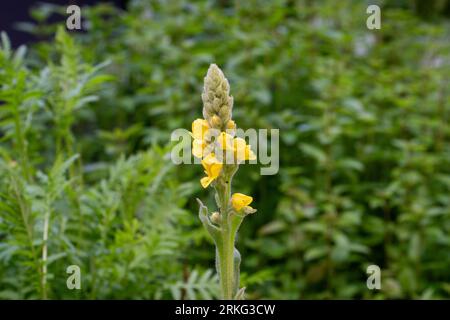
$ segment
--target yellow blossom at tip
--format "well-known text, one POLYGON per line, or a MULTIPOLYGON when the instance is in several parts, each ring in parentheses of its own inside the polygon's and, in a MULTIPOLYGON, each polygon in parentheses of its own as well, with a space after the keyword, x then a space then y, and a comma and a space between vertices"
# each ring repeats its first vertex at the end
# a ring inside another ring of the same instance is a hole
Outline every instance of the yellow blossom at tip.
POLYGON ((197 119, 193 121, 192 126, 192 136, 195 138, 193 139, 203 140, 206 132, 209 130, 209 126, 207 121, 203 119, 197 119))
POLYGON ((231 198, 231 202, 233 207, 236 211, 240 211, 243 208, 249 205, 253 200, 253 198, 244 194, 240 193, 234 193, 231 198))
POLYGON ((219 176, 223 166, 223 164, 217 160, 214 153, 211 153, 205 157, 201 162, 207 176, 202 178, 200 182, 203 188, 207 188, 212 181, 213 181, 219 176))

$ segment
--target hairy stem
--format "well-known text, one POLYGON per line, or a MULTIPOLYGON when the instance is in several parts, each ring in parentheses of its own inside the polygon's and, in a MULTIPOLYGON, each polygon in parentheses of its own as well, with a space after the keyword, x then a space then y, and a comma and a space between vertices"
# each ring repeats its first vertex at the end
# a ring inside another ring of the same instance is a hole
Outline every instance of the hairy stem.
POLYGON ((219 259, 219 269, 220 281, 222 293, 222 298, 228 300, 232 300, 235 294, 235 290, 234 261, 234 249, 235 233, 234 235, 228 227, 228 230, 222 229, 222 246, 218 247, 219 259))
POLYGON ((234 246, 237 229, 233 228, 232 223, 232 217, 229 213, 229 203, 231 195, 231 177, 225 180, 221 186, 217 188, 219 194, 221 215, 222 216, 221 231, 221 241, 215 244, 218 246, 218 265, 219 269, 218 271, 220 278, 220 284, 222 292, 222 298, 228 300, 233 299, 237 291, 238 283, 234 283, 239 279, 235 279, 234 254, 235 249, 234 246))

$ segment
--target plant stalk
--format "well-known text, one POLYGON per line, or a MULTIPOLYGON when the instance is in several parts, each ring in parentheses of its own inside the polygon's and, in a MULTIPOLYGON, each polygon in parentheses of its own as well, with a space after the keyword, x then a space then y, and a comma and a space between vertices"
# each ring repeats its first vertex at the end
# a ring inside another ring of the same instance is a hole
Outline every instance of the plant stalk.
POLYGON ((41 279, 42 295, 42 299, 46 300, 47 298, 47 266, 48 248, 47 244, 48 240, 49 226, 50 214, 50 210, 48 209, 45 214, 44 221, 43 237, 42 256, 42 266, 41 279))
POLYGON ((222 231, 222 246, 218 247, 219 259, 219 269, 220 281, 222 293, 222 298, 226 300, 232 300, 236 292, 234 269, 234 249, 235 235, 230 228, 224 228, 222 231))
POLYGON ((223 181, 222 187, 220 187, 216 190, 219 194, 220 204, 220 209, 222 218, 221 229, 221 235, 220 233, 221 241, 217 242, 218 262, 218 272, 220 279, 220 285, 222 293, 222 299, 229 300, 233 299, 237 291, 239 283, 234 283, 239 281, 235 276, 237 273, 235 269, 234 253, 235 249, 235 241, 237 229, 232 227, 232 217, 229 213, 229 203, 231 195, 231 178, 233 173, 232 172, 226 181, 223 181))

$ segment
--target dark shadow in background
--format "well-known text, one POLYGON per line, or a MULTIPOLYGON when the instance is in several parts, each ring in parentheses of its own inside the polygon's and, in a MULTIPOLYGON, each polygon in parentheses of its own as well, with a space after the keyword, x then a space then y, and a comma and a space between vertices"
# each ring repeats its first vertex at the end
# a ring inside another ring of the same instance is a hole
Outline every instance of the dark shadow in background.
POLYGON ((29 14, 31 8, 41 3, 49 3, 63 6, 68 5, 75 4, 81 7, 87 5, 93 5, 97 3, 110 3, 114 4, 118 7, 122 8, 126 7, 127 0, 112 0, 108 1, 92 0, 45 0, 41 1, 31 0, 9 0, 0 2, 0 31, 5 31, 8 35, 13 46, 17 47, 22 44, 26 44, 38 40, 35 36, 17 29, 15 25, 20 22, 33 22, 33 21, 29 14))

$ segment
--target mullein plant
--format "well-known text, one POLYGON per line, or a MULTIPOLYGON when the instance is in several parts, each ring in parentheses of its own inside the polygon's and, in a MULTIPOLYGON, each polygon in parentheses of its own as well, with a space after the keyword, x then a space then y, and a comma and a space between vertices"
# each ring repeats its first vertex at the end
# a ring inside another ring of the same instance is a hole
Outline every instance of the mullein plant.
POLYGON ((230 89, 228 81, 217 65, 211 64, 204 80, 204 90, 202 95, 203 105, 203 119, 196 119, 192 124, 192 152, 195 157, 200 158, 206 175, 200 181, 203 188, 213 187, 215 194, 215 199, 218 209, 210 214, 208 208, 197 198, 200 207, 199 212, 199 218, 207 231, 213 239, 216 247, 216 267, 220 281, 222 299, 243 299, 245 288, 240 288, 239 284, 241 256, 235 246, 236 235, 243 220, 247 215, 254 213, 255 209, 249 206, 254 198, 241 193, 231 193, 232 180, 240 165, 247 160, 256 160, 256 156, 243 138, 235 137, 236 131, 236 125, 232 118, 233 98, 229 95, 230 89))

